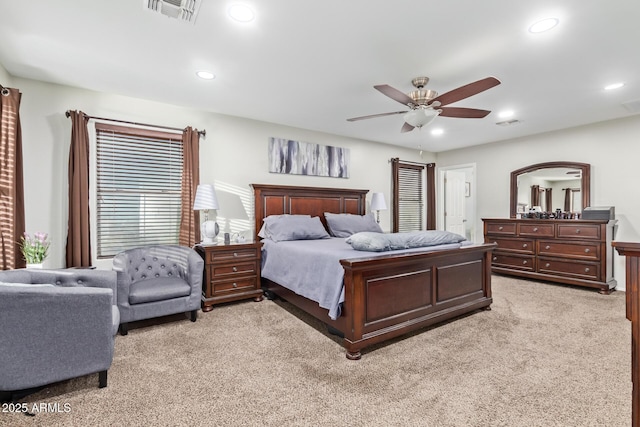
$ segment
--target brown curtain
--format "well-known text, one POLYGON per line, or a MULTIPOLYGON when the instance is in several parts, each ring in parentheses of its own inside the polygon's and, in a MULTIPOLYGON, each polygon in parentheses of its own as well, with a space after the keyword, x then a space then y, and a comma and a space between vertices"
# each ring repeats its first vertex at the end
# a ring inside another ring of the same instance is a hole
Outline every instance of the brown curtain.
POLYGON ((18 89, 0 87, 0 269, 5 270, 25 267, 25 261, 22 256, 19 247, 20 238, 25 231, 23 167, 21 130, 19 110, 21 95, 18 89))
POLYGON ((569 212, 571 211, 571 207, 572 189, 568 188, 564 190, 565 194, 564 201, 564 210, 565 212, 569 212))
POLYGON ((426 190, 427 200, 427 213, 426 226, 427 230, 436 230, 436 206, 435 183, 435 163, 427 163, 426 178, 427 186, 426 190))
POLYGON ((68 111, 67 115, 71 117, 72 123, 71 141, 69 155, 68 178, 68 198, 69 202, 68 215, 68 230, 66 248, 66 267, 85 267, 91 265, 90 231, 89 200, 89 139, 87 125, 89 118, 86 114, 80 111, 68 111))
POLYGON ((553 202, 552 199, 552 190, 551 188, 547 188, 546 190, 545 188, 545 211, 550 212, 553 210, 552 207, 553 202))
POLYGON ((179 237, 179 245, 191 247, 200 241, 199 213, 195 212, 193 208, 196 190, 200 181, 199 176, 199 134, 197 130, 188 127, 184 130, 182 139, 183 145, 183 160, 182 183, 181 195, 182 199, 180 228, 179 237))
POLYGON ((532 185, 531 188, 531 206, 540 206, 540 189, 539 185, 532 185))

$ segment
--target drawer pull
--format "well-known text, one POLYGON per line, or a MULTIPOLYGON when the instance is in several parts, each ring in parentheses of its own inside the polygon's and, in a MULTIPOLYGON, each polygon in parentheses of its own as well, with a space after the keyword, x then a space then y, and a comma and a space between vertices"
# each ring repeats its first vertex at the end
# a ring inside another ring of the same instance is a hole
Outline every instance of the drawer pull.
POLYGON ((580 233, 580 229, 576 229, 576 234, 579 234, 580 233))
POLYGON ((548 244, 546 247, 545 245, 545 250, 549 250, 551 248, 548 244))
POLYGON ((590 251, 589 247, 588 249, 587 247, 585 250, 585 253, 589 253, 590 251))
POLYGON ((235 266, 231 269, 235 272, 237 272, 238 271, 236 266, 235 266))
POLYGON ((503 229, 503 226, 499 226, 498 229, 500 231, 504 230, 503 229))
POLYGON ((237 283, 235 282, 231 285, 235 288, 237 288, 237 283))
POLYGON ((493 258, 493 261, 497 261, 497 257, 495 255, 493 258))
POLYGON ((545 268, 549 268, 550 267, 550 263, 546 263, 545 266, 545 268))
POLYGON ((525 260, 523 261, 523 265, 525 265, 529 262, 526 260, 525 260))
POLYGON ((239 256, 238 255, 238 253, 234 252, 233 255, 235 257, 239 256))
POLYGON ((523 245, 523 248, 527 248, 528 246, 527 242, 526 244, 525 242, 523 245))
POLYGON ((536 227, 532 230, 535 232, 539 231, 538 230, 538 228, 536 227))
POLYGON ((586 267, 585 269, 585 273, 589 273, 590 269, 591 268, 586 267))

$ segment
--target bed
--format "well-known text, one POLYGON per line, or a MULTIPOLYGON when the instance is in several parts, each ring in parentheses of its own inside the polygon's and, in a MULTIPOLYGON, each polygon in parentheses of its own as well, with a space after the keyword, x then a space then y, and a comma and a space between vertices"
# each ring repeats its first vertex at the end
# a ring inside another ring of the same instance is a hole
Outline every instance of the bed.
MULTIPOLYGON (((481 309, 489 310, 492 302, 491 291, 491 253, 496 244, 472 244, 453 249, 433 251, 392 252, 339 260, 344 272, 344 297, 338 318, 331 319, 327 308, 321 308, 316 301, 306 298, 271 280, 262 277, 262 286, 267 296, 281 298, 328 325, 330 331, 341 336, 347 359, 359 360, 363 349, 418 329, 458 317, 481 309)), ((365 215, 367 190, 253 184, 256 234, 261 228, 265 217, 285 214, 318 216, 326 228, 325 212, 365 215)))

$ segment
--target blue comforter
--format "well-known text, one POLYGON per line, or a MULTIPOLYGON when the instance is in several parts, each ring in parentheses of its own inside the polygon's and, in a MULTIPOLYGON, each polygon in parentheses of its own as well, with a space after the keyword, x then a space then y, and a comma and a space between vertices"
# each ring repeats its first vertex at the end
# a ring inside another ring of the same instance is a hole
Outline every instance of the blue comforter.
MULTIPOLYGON (((321 308, 329 309, 329 317, 334 321, 340 314, 340 306, 344 299, 344 288, 343 284, 344 270, 339 261, 345 259, 369 258, 379 256, 388 256, 390 252, 368 252, 355 250, 342 238, 328 238, 330 239, 286 241, 275 242, 268 239, 263 240, 261 276, 281 285, 302 296, 317 302, 321 308)), ((424 252, 459 248, 463 244, 455 243, 423 248, 417 248, 395 251, 394 253, 424 252)))

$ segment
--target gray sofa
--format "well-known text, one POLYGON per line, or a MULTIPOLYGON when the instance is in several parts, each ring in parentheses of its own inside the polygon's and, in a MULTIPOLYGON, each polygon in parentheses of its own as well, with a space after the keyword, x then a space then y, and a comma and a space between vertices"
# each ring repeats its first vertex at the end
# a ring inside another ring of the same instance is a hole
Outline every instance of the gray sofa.
POLYGON ((126 250, 113 257, 113 270, 117 272, 117 303, 120 310, 120 333, 127 336, 129 322, 164 316, 183 312, 190 315, 191 321, 195 322, 201 302, 204 261, 196 251, 188 247, 173 245, 155 245, 126 250))
POLYGON ((107 371, 113 361, 114 339, 119 323, 119 313, 116 303, 116 274, 112 271, 80 269, 64 269, 60 270, 18 270, 0 271, 0 395, 19 395, 25 391, 63 380, 99 372, 99 387, 107 386, 107 371))

